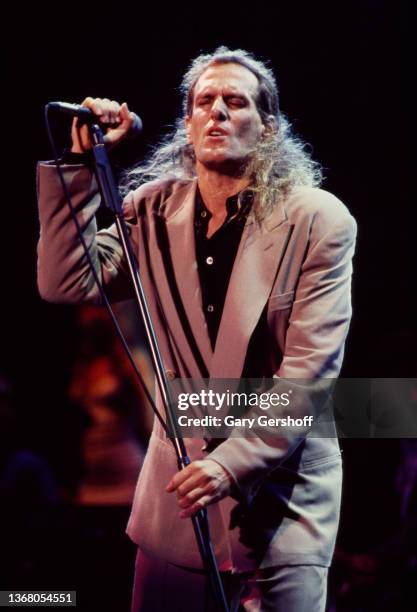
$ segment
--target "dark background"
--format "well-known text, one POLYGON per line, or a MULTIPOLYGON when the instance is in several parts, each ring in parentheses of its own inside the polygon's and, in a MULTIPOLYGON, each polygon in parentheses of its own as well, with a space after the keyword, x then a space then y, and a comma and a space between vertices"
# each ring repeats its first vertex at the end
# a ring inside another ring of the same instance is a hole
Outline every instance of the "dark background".
MULTIPOLYGON (((206 2, 189 5, 95 6, 93 10, 81 5, 44 8, 35 15, 15 15, 6 24, 6 91, 2 125, 5 133, 11 132, 3 146, 5 156, 2 245, 2 326, 0 368, 12 380, 16 409, 22 417, 21 437, 53 464, 55 452, 60 443, 60 413, 77 335, 73 308, 42 303, 36 290, 36 244, 38 232, 35 184, 35 160, 51 158, 43 117, 43 107, 50 100, 80 101, 89 94, 124 101, 144 119, 143 139, 122 149, 118 163, 131 162, 141 157, 178 115, 180 107, 179 82, 191 59, 202 51, 210 51, 220 44, 247 49, 272 62, 281 91, 281 108, 294 125, 295 131, 313 146, 314 156, 325 166, 325 187, 344 201, 357 220, 359 229, 353 289, 354 316, 346 351, 343 375, 357 377, 384 376, 417 376, 416 226, 415 206, 411 204, 411 151, 409 89, 409 17, 406 2, 367 1, 346 3, 258 2, 247 5, 206 2)), ((398 527, 396 501, 392 483, 397 451, 395 441, 345 441, 346 471, 344 506, 340 544, 358 551, 378 545, 398 527)))

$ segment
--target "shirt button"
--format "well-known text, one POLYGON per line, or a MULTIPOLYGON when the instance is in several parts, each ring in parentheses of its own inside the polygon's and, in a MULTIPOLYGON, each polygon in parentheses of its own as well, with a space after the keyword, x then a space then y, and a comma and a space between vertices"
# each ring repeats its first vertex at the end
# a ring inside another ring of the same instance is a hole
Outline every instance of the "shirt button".
POLYGON ((214 311, 214 306, 210 304, 210 305, 207 306, 207 311, 211 313, 214 311))
POLYGON ((201 213, 201 217, 205 218, 207 215, 207 211, 202 211, 201 213))
POLYGON ((214 260, 213 257, 210 256, 206 258, 206 263, 209 265, 213 264, 214 260))

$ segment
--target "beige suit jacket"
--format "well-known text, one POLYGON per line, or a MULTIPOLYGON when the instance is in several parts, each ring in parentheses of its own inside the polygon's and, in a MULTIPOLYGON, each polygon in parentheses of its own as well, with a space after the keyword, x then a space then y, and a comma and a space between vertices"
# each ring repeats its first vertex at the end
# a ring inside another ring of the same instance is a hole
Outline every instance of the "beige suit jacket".
MULTIPOLYGON (((284 378, 336 378, 340 370, 351 313, 351 275, 356 229, 355 221, 341 201, 322 189, 298 188, 260 225, 251 219, 247 220, 233 267, 215 348, 212 352, 202 305, 195 250, 193 217, 196 181, 170 181, 146 183, 125 199, 124 210, 165 366, 178 377, 240 378, 252 334, 265 307, 271 339, 266 375, 284 378)), ((307 563, 329 565, 334 547, 340 507, 341 463, 337 438, 307 438, 295 444, 284 438, 270 442, 256 438, 229 438, 207 455, 202 449, 202 440, 191 439, 186 442, 191 459, 210 457, 225 467, 234 478, 239 494, 209 507, 212 534, 219 565, 244 570, 256 566, 307 563)), ((201 563, 190 521, 179 520, 176 502, 164 489, 177 468, 173 447, 156 419, 145 462, 140 475, 128 527, 129 536, 146 551, 182 565, 200 567, 201 563)), ((55 168, 44 163, 39 166, 38 190, 41 231, 38 249, 38 284, 41 296, 48 301, 73 303, 101 301, 68 211, 55 168)), ((115 227, 97 232, 95 214, 99 204, 96 182, 88 167, 66 166, 65 175, 91 254, 111 299, 120 300, 130 296, 125 265, 115 227)))

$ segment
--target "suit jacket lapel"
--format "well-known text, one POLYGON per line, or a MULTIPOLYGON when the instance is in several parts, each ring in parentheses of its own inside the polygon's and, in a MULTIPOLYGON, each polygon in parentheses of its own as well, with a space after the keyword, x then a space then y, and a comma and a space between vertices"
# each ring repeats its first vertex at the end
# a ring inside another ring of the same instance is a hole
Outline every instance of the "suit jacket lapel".
POLYGON ((231 275, 214 353, 212 351, 202 304, 202 300, 195 247, 194 222, 195 196, 197 184, 196 180, 174 193, 166 203, 166 226, 169 239, 170 251, 177 287, 197 346, 211 378, 240 378, 249 341, 268 299, 284 254, 291 228, 282 205, 278 206, 272 214, 260 225, 249 219, 244 229, 231 275))
POLYGON ((240 378, 249 341, 268 299, 287 245, 291 227, 287 220, 284 207, 280 204, 264 223, 260 225, 250 220, 246 224, 239 247, 232 272, 227 293, 210 372, 211 378, 240 378))
POLYGON ((202 305, 202 301, 195 246, 194 223, 195 195, 198 181, 194 181, 184 188, 189 190, 184 194, 183 190, 178 194, 178 198, 182 205, 176 206, 176 193, 171 197, 171 201, 167 203, 167 215, 166 224, 170 247, 172 261, 178 290, 196 343, 206 367, 208 373, 213 355, 202 305))

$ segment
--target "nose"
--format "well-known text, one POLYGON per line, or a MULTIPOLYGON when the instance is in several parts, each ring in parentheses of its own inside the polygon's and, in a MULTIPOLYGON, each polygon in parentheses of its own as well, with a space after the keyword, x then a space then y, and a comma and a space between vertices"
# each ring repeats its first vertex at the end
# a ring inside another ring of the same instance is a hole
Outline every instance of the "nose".
POLYGON ((215 99, 211 108, 211 115, 213 119, 218 120, 226 120, 228 115, 228 111, 227 106, 224 101, 222 97, 219 97, 215 99))

